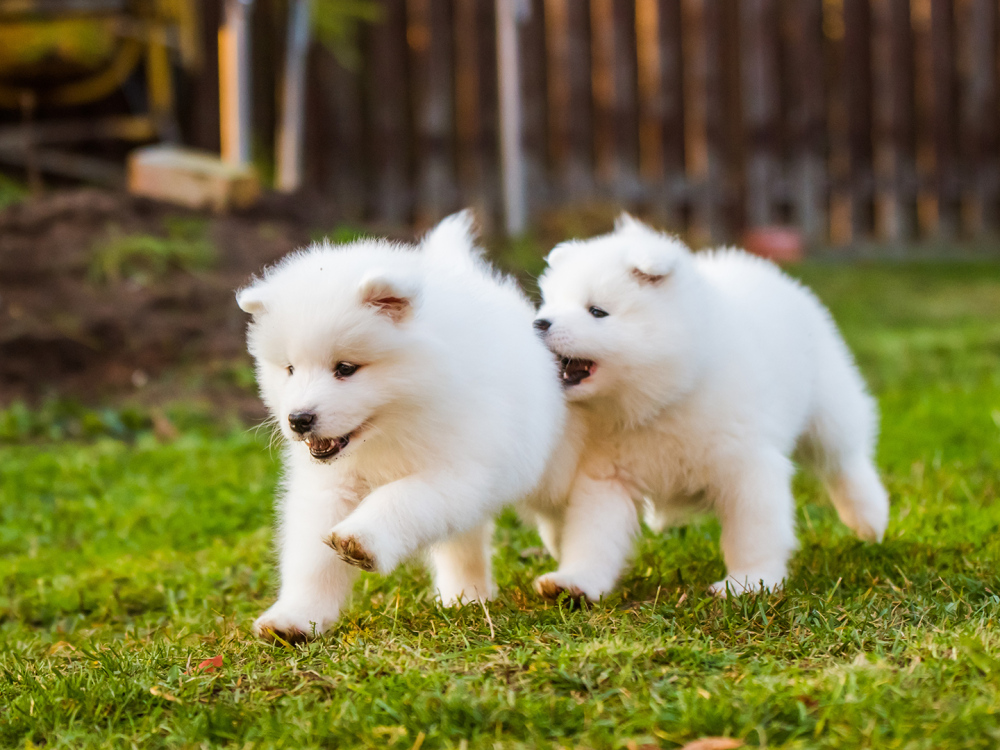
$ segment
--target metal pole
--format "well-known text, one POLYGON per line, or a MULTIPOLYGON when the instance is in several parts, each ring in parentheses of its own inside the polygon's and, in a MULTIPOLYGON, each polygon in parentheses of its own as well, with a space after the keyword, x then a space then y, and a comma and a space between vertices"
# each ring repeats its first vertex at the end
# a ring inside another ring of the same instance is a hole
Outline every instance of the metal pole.
POLYGON ((527 222, 525 177, 522 148, 521 121, 521 94, 518 43, 518 19, 524 15, 525 5, 519 0, 496 0, 498 72, 503 193, 506 231, 508 235, 518 235, 525 231, 527 222))
POLYGON ((306 87, 306 64, 310 38, 312 0, 292 0, 289 6, 289 13, 281 115, 278 134, 277 189, 283 192, 294 192, 301 186, 302 180, 306 87))
POLYGON ((250 33, 250 21, 254 0, 226 0, 223 25, 219 33, 220 109, 222 156, 225 161, 243 166, 251 164, 251 131, 252 105, 250 33))

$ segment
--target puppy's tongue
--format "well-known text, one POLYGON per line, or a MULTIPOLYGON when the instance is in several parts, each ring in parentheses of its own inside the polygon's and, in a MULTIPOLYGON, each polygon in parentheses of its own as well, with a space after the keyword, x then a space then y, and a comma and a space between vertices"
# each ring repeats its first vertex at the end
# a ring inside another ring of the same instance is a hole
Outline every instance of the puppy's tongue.
POLYGON ((342 436, 334 439, 326 438, 308 438, 306 442, 309 448, 311 455, 316 458, 328 458, 334 456, 346 447, 349 442, 349 436, 342 436))

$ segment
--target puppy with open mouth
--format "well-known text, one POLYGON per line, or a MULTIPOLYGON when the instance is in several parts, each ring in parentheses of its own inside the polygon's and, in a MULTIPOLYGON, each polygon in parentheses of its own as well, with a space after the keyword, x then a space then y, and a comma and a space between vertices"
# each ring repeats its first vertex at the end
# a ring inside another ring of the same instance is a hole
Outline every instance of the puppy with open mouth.
POLYGON ((678 239, 663 235, 625 215, 610 235, 559 245, 548 255, 548 268, 539 282, 544 301, 533 324, 557 360, 562 384, 570 405, 566 433, 541 496, 530 502, 544 542, 558 561, 558 569, 536 580, 537 591, 552 598, 564 592, 595 600, 612 590, 630 556, 642 509, 649 509, 652 526, 661 527, 699 509, 714 510, 722 524, 721 546, 728 575, 711 587, 720 594, 781 586, 795 546, 795 505, 791 490, 793 451, 812 463, 825 482, 841 520, 865 540, 880 540, 888 523, 888 499, 872 460, 877 432, 876 407, 829 313, 810 292, 766 261, 733 249, 693 255, 678 239))
POLYGON ((552 356, 532 331, 533 308, 511 280, 502 279, 480 258, 471 233, 471 216, 465 212, 446 219, 415 247, 367 239, 343 246, 319 245, 287 257, 238 294, 239 307, 253 316, 247 336, 263 399, 286 440, 284 484, 278 500, 281 586, 277 602, 254 623, 257 634, 296 640, 323 632, 338 619, 358 568, 386 573, 418 551, 429 548, 438 592, 446 604, 493 595, 490 565, 491 519, 500 508, 523 498, 536 487, 561 431, 565 408, 552 356))

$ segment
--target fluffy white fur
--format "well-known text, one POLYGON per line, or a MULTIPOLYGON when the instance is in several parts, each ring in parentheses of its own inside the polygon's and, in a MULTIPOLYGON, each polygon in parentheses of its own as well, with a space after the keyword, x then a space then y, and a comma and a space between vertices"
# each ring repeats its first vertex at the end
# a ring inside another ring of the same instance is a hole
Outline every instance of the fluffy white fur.
POLYGON ((255 632, 297 639, 326 629, 336 621, 349 593, 357 567, 386 573, 417 551, 429 547, 438 591, 445 603, 492 596, 490 561, 491 516, 535 489, 561 431, 565 408, 552 356, 532 330, 533 309, 512 281, 499 278, 481 259, 471 236, 468 213, 446 218, 417 248, 367 240, 344 246, 319 245, 289 256, 237 296, 240 307, 254 316, 247 335, 263 399, 285 437, 285 479, 278 502, 281 587, 277 602, 255 622, 255 632), (289 416, 311 414, 313 422, 300 433, 292 429, 289 416))
POLYGON ((796 546, 791 457, 796 448, 822 475, 841 520, 865 540, 881 540, 888 521, 888 499, 872 461, 877 431, 877 410, 829 313, 809 291, 768 262, 733 249, 693 255, 680 240, 658 233, 625 215, 613 233, 587 241, 565 243, 553 249, 540 284, 544 299, 536 324, 550 349, 570 363, 563 373, 570 410, 566 441, 550 467, 547 491, 530 504, 545 543, 559 562, 557 570, 538 579, 535 586, 543 595, 556 596, 563 591, 596 599, 613 588, 630 556, 644 506, 655 529, 679 520, 692 510, 712 509, 722 522, 721 547, 729 575, 712 587, 719 594, 780 586, 796 546))

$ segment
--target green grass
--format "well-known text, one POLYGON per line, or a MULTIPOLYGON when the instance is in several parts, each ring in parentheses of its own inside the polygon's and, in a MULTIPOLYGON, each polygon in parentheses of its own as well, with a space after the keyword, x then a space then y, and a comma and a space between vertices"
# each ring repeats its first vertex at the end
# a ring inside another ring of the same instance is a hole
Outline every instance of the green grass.
POLYGON ((498 530, 496 566, 502 593, 490 606, 445 610, 434 603, 424 569, 413 564, 387 579, 364 574, 344 620, 326 639, 295 649, 257 643, 249 636, 249 623, 274 597, 270 521, 278 463, 261 436, 241 430, 217 433, 196 424, 165 446, 138 427, 130 442, 112 438, 0 446, 0 747, 198 747, 585 748, 676 747, 703 735, 727 735, 770 748, 994 748, 1000 743, 1000 279, 999 265, 872 267, 807 266, 798 272, 829 303, 883 404, 882 468, 893 499, 892 522, 883 545, 862 545, 842 527, 810 477, 797 479, 802 547, 785 593, 723 602, 705 596, 704 588, 722 575, 717 523, 707 520, 659 537, 645 536, 619 596, 583 612, 541 603, 529 583, 552 563, 536 553, 538 538, 508 515, 498 530), (220 654, 222 668, 198 672, 196 665, 220 654))
POLYGON ((118 231, 112 231, 110 237, 97 244, 92 250, 89 266, 89 277, 97 283, 116 282, 127 279, 144 286, 173 270, 197 271, 209 269, 215 262, 217 252, 207 235, 207 222, 199 218, 192 219, 172 217, 165 221, 166 237, 144 234, 122 234, 118 231))

